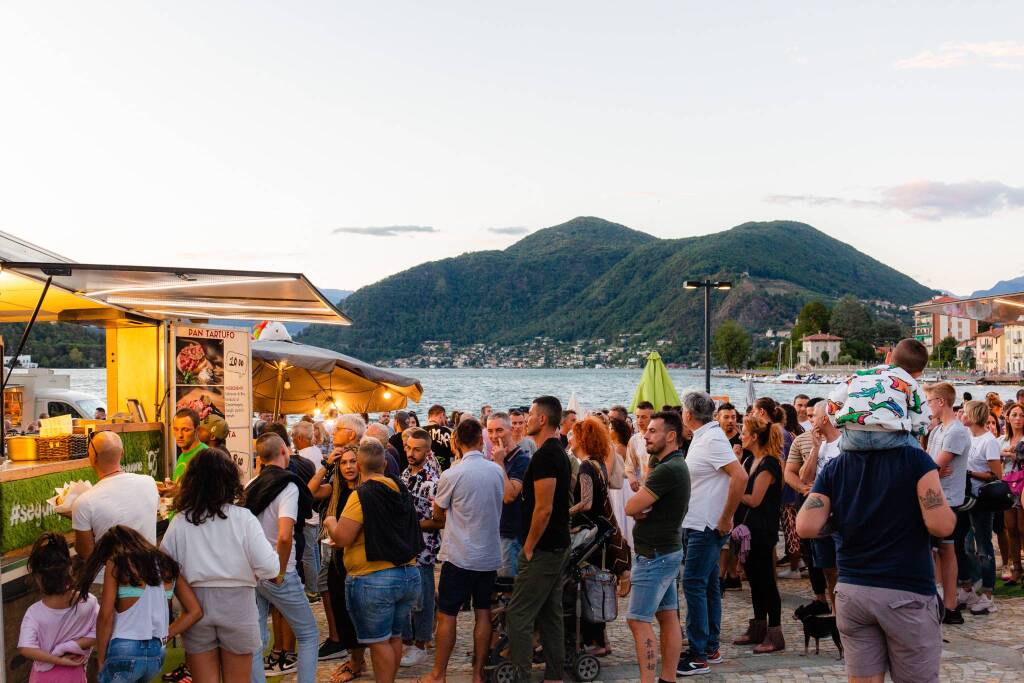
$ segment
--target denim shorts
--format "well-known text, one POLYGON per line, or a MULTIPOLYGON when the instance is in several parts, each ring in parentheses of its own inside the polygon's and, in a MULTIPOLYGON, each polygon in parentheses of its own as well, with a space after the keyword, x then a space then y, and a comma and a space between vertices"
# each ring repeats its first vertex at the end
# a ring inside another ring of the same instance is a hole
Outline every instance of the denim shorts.
POLYGON ((637 621, 654 622, 656 612, 675 610, 678 608, 678 596, 676 588, 676 580, 680 572, 684 553, 681 549, 674 552, 648 557, 640 555, 634 556, 631 574, 632 591, 626 618, 637 621))
POLYGON ((416 566, 401 566, 360 576, 346 576, 345 593, 348 611, 354 625, 358 641, 364 645, 387 641, 391 638, 400 638, 405 624, 411 617, 411 613, 421 591, 421 580, 419 571, 416 566))
POLYGON ((98 675, 98 682, 103 683, 146 683, 159 674, 164 662, 164 649, 160 639, 155 638, 147 641, 113 638, 108 645, 104 666, 98 675))
POLYGON ((498 576, 509 577, 515 577, 518 572, 518 555, 522 548, 522 544, 518 539, 501 537, 500 540, 502 559, 502 565, 498 572, 498 576))

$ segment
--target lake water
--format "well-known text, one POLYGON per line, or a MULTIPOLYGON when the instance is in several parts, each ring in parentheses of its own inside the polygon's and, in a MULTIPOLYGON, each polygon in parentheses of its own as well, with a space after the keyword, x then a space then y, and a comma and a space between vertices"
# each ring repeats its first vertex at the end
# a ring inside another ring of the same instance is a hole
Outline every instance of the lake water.
MULTIPOLYGON (((544 394, 556 394, 566 405, 574 392, 583 408, 604 408, 619 403, 629 406, 641 376, 641 370, 613 369, 424 369, 420 370, 402 369, 400 373, 420 379, 425 392, 420 403, 409 406, 423 417, 430 404, 439 403, 447 408, 477 412, 482 404, 491 404, 496 410, 528 405, 534 397, 544 394)), ((794 395, 802 393, 812 396, 828 396, 832 385, 790 385, 758 383, 754 385, 757 396, 769 396, 781 402, 791 402, 794 395)), ((57 371, 71 375, 72 388, 105 398, 105 369, 71 369, 57 371)), ((742 410, 746 407, 747 385, 739 379, 712 376, 712 394, 726 395, 742 410)), ((689 388, 703 388, 704 375, 701 370, 670 369, 669 373, 679 394, 689 388)), ((958 394, 968 390, 976 398, 981 398, 989 391, 995 391, 1005 400, 1014 397, 1018 386, 987 386, 965 385, 957 386, 958 394)))

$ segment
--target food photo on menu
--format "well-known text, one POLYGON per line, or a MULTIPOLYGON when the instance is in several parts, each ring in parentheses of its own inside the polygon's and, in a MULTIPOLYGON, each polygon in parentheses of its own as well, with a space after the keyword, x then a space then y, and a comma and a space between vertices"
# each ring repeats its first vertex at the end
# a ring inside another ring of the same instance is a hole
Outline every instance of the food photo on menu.
POLYGON ((179 337, 176 341, 176 384, 181 385, 216 385, 223 384, 224 370, 224 341, 220 339, 199 339, 184 337, 179 337))
POLYGON ((187 408, 194 410, 199 416, 201 421, 212 415, 225 418, 225 401, 223 388, 207 386, 201 387, 178 386, 177 392, 176 410, 187 408))

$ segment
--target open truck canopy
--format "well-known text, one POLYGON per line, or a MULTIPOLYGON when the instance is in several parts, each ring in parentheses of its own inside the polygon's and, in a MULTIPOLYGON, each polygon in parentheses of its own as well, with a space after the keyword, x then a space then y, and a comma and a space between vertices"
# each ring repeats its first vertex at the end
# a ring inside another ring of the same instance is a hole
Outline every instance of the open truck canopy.
POLYGON ((1024 291, 1011 293, 991 295, 965 299, 948 300, 945 296, 941 301, 927 302, 913 306, 913 310, 923 312, 1004 324, 1024 324, 1024 291))

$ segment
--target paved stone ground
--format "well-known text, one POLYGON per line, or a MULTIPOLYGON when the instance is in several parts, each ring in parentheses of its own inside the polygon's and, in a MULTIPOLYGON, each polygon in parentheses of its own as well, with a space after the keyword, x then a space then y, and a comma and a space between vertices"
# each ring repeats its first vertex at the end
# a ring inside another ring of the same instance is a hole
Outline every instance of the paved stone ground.
MULTIPOLYGON (((831 640, 821 642, 820 655, 815 655, 812 641, 809 655, 803 656, 802 626, 791 617, 794 608, 810 599, 808 581, 803 580, 779 580, 783 596, 783 620, 787 649, 782 653, 754 656, 748 647, 732 646, 730 641, 745 630, 748 619, 752 616, 748 589, 726 592, 723 604, 722 651, 726 661, 712 667, 712 674, 694 678, 705 681, 732 681, 744 683, 785 683, 801 681, 846 682, 844 667, 831 640)), ((964 626, 944 626, 944 649, 941 677, 943 681, 968 681, 975 683, 1024 680, 1024 598, 997 598, 998 614, 976 617, 966 614, 964 626)), ((602 659, 602 672, 598 680, 637 680, 637 670, 632 638, 622 617, 608 626, 609 641, 613 644, 613 653, 602 659)), ((467 613, 460 617, 457 644, 449 669, 449 682, 470 681, 470 665, 466 654, 471 639, 472 617, 467 613)), ((412 681, 429 670, 429 664, 400 670, 400 681, 412 681)), ((318 680, 327 681, 338 662, 322 662, 318 671, 318 680)), ((321 624, 321 632, 327 633, 319 603, 313 607, 321 624)), ((534 669, 535 681, 542 677, 542 666, 534 669)), ((294 675, 275 679, 279 681, 295 681, 294 675)), ((360 680, 372 680, 372 672, 367 671, 360 680)), ((620 614, 626 610, 623 601, 620 614)))

